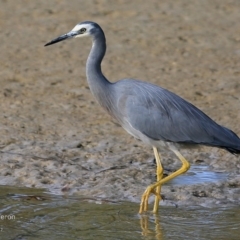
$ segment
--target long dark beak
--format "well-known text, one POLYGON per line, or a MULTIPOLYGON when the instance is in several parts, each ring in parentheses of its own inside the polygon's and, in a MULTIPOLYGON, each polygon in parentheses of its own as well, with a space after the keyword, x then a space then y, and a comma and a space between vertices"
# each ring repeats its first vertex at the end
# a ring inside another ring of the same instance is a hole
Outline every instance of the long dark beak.
POLYGON ((51 45, 64 40, 72 38, 78 34, 79 33, 75 32, 72 31, 68 33, 60 36, 58 38, 54 39, 43 46, 46 46, 51 45))

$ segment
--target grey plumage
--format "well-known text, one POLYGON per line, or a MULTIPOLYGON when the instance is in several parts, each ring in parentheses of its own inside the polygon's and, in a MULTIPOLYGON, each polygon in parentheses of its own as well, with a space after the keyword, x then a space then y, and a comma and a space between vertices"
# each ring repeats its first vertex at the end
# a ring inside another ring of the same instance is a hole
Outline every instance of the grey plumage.
POLYGON ((116 116, 124 116, 134 128, 140 131, 148 137, 154 140, 160 140, 179 143, 194 144, 200 144, 217 147, 224 148, 233 153, 240 153, 240 140, 237 135, 230 130, 224 127, 219 125, 200 110, 190 103, 173 93, 165 89, 159 87, 155 85, 130 79, 126 79, 118 82, 113 87, 123 94, 117 97, 118 104, 116 116))
MULTIPOLYGON (((218 124, 196 107, 175 94, 165 89, 150 83, 132 79, 124 79, 114 83, 109 82, 102 73, 101 68, 101 63, 106 51, 106 45, 104 33, 99 25, 93 22, 86 21, 75 26, 72 31, 59 37, 48 43, 45 46, 70 38, 75 38, 85 36, 91 36, 93 41, 92 48, 87 61, 86 70, 87 80, 92 93, 103 108, 122 125, 124 129, 137 138, 148 144, 152 145, 155 150, 160 146, 162 142, 167 142, 168 145, 180 143, 185 145, 192 144, 199 144, 216 147, 223 148, 232 153, 240 154, 240 139, 234 132, 218 124)), ((156 195, 155 204, 159 203, 160 185, 171 179, 171 176, 163 178, 160 157, 156 155, 156 151, 154 151, 156 158, 159 158, 158 169, 158 182, 150 186, 145 192, 142 199, 140 211, 141 212, 147 209, 147 200, 151 192, 156 195)), ((173 174, 172 178, 188 170, 189 164, 175 148, 170 148, 179 158, 183 163, 183 167, 173 174)), ((157 212, 157 206, 154 211, 157 212)))

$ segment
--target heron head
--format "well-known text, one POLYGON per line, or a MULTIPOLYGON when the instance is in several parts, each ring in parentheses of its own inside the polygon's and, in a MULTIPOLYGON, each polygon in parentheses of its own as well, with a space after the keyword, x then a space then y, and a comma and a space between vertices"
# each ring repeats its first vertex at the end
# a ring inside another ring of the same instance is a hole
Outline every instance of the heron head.
POLYGON ((56 38, 44 45, 45 46, 51 45, 64 40, 74 38, 85 37, 87 36, 96 34, 98 31, 102 31, 99 25, 93 22, 87 21, 80 23, 75 26, 71 31, 66 34, 60 36, 56 38))

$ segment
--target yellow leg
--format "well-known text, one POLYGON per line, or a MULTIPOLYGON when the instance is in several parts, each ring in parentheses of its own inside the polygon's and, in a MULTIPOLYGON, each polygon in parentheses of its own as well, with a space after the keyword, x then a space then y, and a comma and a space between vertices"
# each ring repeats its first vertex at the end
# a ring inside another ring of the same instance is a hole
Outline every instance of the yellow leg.
MULTIPOLYGON (((158 182, 162 179, 163 175, 163 168, 161 162, 161 156, 156 147, 153 147, 153 149, 156 161, 157 167, 157 182, 158 182)), ((153 213, 157 213, 158 211, 159 203, 161 199, 161 195, 160 194, 161 190, 161 186, 157 186, 155 191, 158 196, 155 196, 155 200, 154 204, 153 213)))
POLYGON ((178 170, 170 175, 151 185, 147 187, 147 188, 142 196, 139 213, 141 214, 143 211, 147 211, 148 204, 148 200, 150 195, 150 193, 154 193, 157 191, 155 190, 159 185, 161 188, 161 185, 174 178, 186 172, 190 167, 190 165, 186 159, 182 156, 180 152, 175 149, 171 149, 179 159, 180 159, 182 163, 182 167, 178 170))

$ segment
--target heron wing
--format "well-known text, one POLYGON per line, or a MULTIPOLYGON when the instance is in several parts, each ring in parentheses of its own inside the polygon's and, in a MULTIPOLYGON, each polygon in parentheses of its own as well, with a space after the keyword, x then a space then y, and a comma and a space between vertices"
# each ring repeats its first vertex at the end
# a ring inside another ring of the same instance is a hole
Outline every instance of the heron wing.
POLYGON ((165 89, 159 87, 155 85, 139 81, 125 81, 123 95, 118 100, 118 106, 124 111, 123 115, 131 126, 153 140, 162 140, 180 143, 194 143, 215 146, 230 147, 228 146, 237 147, 233 140, 239 139, 235 133, 228 129, 219 125, 200 110, 190 103, 173 93, 165 89))

